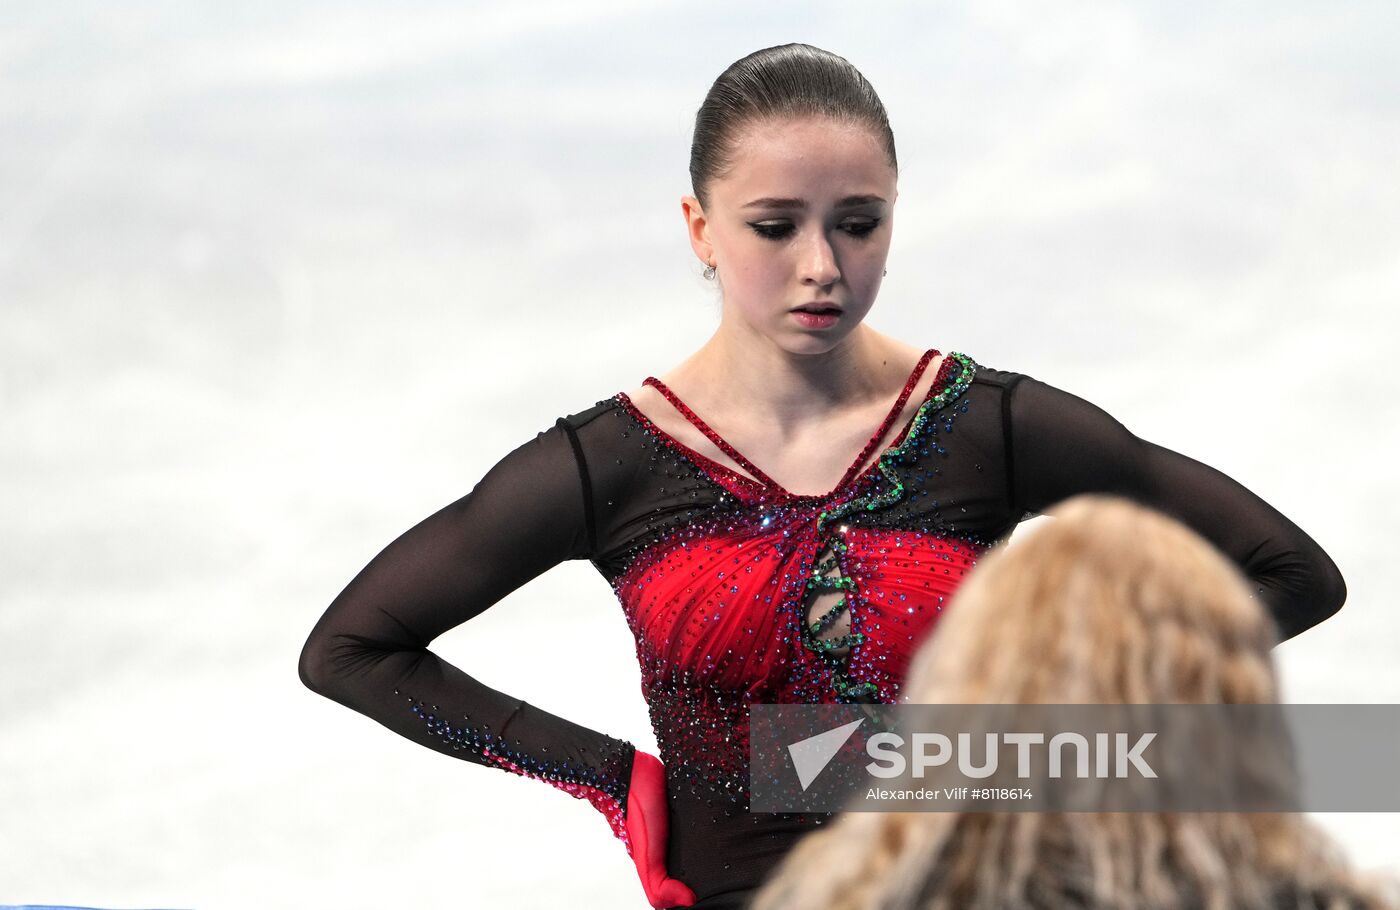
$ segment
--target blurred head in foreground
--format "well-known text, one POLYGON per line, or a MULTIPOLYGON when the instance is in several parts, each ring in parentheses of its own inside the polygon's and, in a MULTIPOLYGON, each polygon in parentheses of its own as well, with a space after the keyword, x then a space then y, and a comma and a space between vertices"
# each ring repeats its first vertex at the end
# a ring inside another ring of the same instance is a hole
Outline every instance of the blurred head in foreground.
MULTIPOLYGON (((1061 704, 1270 703, 1278 700, 1278 681, 1270 654, 1277 630, 1239 570, 1205 540, 1173 519, 1118 497, 1081 494, 1050 510, 1055 519, 1010 546, 1003 544, 983 557, 961 586, 934 633, 915 657, 901 699, 908 704, 1061 704)), ((1300 813, 1239 813, 850 812, 797 843, 755 898, 751 910, 799 907, 832 910, 979 910, 983 908, 1171 908, 1375 908, 1396 906, 1392 884, 1370 885, 1352 872, 1328 840, 1300 813)))

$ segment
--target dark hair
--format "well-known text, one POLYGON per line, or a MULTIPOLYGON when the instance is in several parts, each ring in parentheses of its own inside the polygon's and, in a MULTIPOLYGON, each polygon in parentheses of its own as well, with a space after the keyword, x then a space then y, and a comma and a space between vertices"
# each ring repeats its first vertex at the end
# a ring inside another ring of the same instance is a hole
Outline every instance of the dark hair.
POLYGON ((793 43, 760 49, 734 62, 715 80, 697 113, 691 149, 690 170, 693 193, 704 208, 708 203, 708 183, 728 172, 737 134, 748 125, 771 117, 826 116, 842 122, 867 125, 882 141, 890 165, 898 173, 894 139, 884 107, 873 87, 849 61, 831 52, 807 44, 793 43))

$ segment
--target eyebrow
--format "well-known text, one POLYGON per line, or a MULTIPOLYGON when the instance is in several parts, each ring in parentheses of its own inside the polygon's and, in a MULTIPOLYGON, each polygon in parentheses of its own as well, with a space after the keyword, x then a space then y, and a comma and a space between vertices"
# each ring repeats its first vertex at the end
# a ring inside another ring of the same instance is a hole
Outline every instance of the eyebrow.
MULTIPOLYGON (((745 204, 742 208, 764 207, 782 209, 801 209, 807 207, 804 200, 793 198, 763 197, 745 204)), ((872 194, 846 196, 837 202, 837 207, 851 207, 876 202, 885 202, 885 198, 872 194)))

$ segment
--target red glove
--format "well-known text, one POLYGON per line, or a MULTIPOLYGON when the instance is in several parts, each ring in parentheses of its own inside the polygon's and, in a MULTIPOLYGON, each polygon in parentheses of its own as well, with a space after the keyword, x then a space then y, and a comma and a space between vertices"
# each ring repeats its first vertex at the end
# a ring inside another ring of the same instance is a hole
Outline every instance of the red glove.
POLYGON ((651 754, 636 750, 629 788, 626 818, 626 830, 630 852, 650 905, 654 908, 687 907, 695 903, 695 893, 682 882, 667 875, 665 866, 669 828, 669 819, 663 762, 651 754))

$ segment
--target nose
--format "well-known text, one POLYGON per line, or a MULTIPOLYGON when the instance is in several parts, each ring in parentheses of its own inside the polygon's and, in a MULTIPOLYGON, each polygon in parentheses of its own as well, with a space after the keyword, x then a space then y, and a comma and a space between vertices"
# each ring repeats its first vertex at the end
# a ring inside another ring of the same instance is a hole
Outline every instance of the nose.
POLYGON ((812 232, 812 238, 804 251, 802 263, 803 279, 821 286, 830 285, 840 278, 840 271, 836 261, 835 253, 824 231, 812 232))

